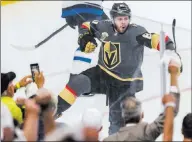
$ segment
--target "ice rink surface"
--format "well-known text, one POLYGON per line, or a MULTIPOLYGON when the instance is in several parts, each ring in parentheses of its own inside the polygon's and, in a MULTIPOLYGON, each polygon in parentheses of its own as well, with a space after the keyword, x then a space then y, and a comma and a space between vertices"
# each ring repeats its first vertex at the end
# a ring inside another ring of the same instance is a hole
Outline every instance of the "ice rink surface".
MULTIPOLYGON (((71 68, 74 52, 78 46, 77 43, 77 30, 73 30, 68 27, 38 49, 33 51, 23 52, 16 50, 9 45, 12 44, 26 46, 34 45, 39 42, 55 30, 65 24, 65 20, 60 18, 61 12, 61 2, 48 2, 23 2, 1 8, 1 72, 14 71, 17 75, 16 81, 25 75, 30 74, 30 69, 29 64, 38 62, 42 71, 43 71, 46 76, 46 82, 45 87, 49 88, 57 95, 65 86, 69 78, 69 71, 71 68)), ((143 103, 143 109, 145 114, 144 121, 151 122, 156 118, 163 109, 161 104, 160 83, 160 65, 158 52, 152 51, 146 48, 145 53, 144 62, 142 68, 144 79, 144 90, 136 95, 143 103)), ((184 70, 179 79, 179 85, 182 93, 181 98, 180 110, 178 115, 175 120, 174 136, 174 140, 182 140, 181 129, 181 123, 184 116, 189 112, 191 112, 191 28, 190 30, 183 28, 176 28, 176 38, 179 52, 182 58, 184 70)), ((92 97, 79 97, 75 103, 70 109, 63 113, 63 116, 56 121, 68 123, 66 124, 71 125, 79 121, 81 113, 87 108, 94 107, 100 110, 103 114, 103 124, 104 128, 102 133, 107 137, 109 123, 108 122, 108 107, 105 106, 106 100, 105 95, 99 94, 92 97)), ((162 26, 158 23, 136 17, 133 17, 133 21, 144 26, 151 32, 159 32, 162 26)), ((172 37, 171 30, 171 25, 163 25, 163 29, 172 37)), ((79 67, 85 67, 89 64, 80 64, 79 67)), ((91 66, 95 65, 97 58, 95 58, 91 66)), ((23 89, 16 96, 23 95, 23 89)), ((169 84, 169 77, 168 75, 167 83, 169 84)), ((160 136, 157 140, 161 140, 160 136)), ((170 24, 172 20, 169 20, 170 24)), ((97 54, 91 56, 96 56, 97 54)), ((108 14, 107 9, 106 12, 108 14)), ((98 48, 96 52, 98 52, 98 48)))

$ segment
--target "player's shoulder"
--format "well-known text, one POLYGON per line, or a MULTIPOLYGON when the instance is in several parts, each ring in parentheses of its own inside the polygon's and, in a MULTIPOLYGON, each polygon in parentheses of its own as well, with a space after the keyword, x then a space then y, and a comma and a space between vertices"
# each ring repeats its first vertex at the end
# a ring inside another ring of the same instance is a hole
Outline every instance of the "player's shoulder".
POLYGON ((112 24, 112 21, 107 19, 108 20, 94 20, 90 23, 97 25, 100 25, 107 26, 112 24))
POLYGON ((133 28, 137 31, 138 31, 142 33, 146 32, 146 31, 145 27, 134 23, 132 23, 131 22, 130 27, 133 28))
POLYGON ((131 23, 130 26, 131 27, 139 29, 146 29, 144 27, 140 25, 135 23, 131 23))

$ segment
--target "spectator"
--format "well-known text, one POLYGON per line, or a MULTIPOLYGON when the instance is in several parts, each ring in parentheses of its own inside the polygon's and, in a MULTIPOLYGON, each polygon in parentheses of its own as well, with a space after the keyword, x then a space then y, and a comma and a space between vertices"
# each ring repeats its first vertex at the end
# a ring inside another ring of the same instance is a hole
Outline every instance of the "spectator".
POLYGON ((1 73, 1 102, 5 104, 9 109, 11 113, 14 120, 15 125, 21 125, 23 122, 23 118, 22 111, 17 105, 13 99, 14 93, 14 92, 22 87, 24 87, 32 81, 27 78, 31 78, 31 76, 26 76, 22 79, 14 86, 12 82, 16 77, 16 74, 13 72, 9 72, 7 73, 1 73))
MULTIPOLYGON (((146 123, 147 122, 142 122, 142 118, 144 117, 142 110, 141 102, 137 100, 138 99, 131 97, 127 97, 124 102, 123 101, 121 106, 122 108, 122 116, 126 125, 127 126, 122 127, 118 132, 112 135, 103 140, 106 141, 155 141, 157 137, 161 135, 163 131, 164 125, 165 116, 165 112, 161 113, 155 121, 150 124, 146 123)), ((180 98, 180 93, 178 88, 176 87, 175 89, 179 91, 177 93, 172 91, 172 89, 170 94, 166 95, 162 98, 163 103, 165 107, 173 106, 174 104, 174 115, 176 116, 178 113, 180 98), (173 101, 174 99, 175 101, 175 102, 173 101)))
POLYGON ((38 105, 36 104, 34 100, 27 99, 24 101, 25 111, 25 115, 23 129, 23 133, 26 139, 26 141, 37 141, 38 125, 39 117, 40 109, 38 105))
POLYGON ((26 117, 24 126, 23 131, 17 126, 14 126, 13 122, 13 118, 11 115, 11 113, 7 107, 2 102, 1 107, 1 140, 4 141, 36 141, 37 137, 38 119, 39 108, 38 107, 32 100, 26 100, 25 104, 26 110, 26 117))
POLYGON ((21 88, 21 87, 25 87, 27 85, 32 82, 31 75, 26 76, 17 83, 15 84, 17 85, 13 85, 12 82, 16 77, 16 74, 13 72, 9 72, 7 73, 1 73, 1 82, 3 82, 3 84, 1 84, 1 96, 6 96, 13 97, 15 91, 21 88))
POLYGON ((103 117, 102 113, 98 110, 95 108, 87 108, 89 109, 84 109, 86 110, 82 113, 81 118, 79 124, 74 130, 74 133, 76 133, 75 138, 76 140, 83 139, 87 139, 83 136, 87 135, 84 133, 86 133, 88 129, 93 129, 93 132, 95 129, 98 134, 98 137, 99 141, 102 141, 103 135, 102 131, 101 131, 103 127, 102 125, 103 117))
POLYGON ((46 135, 45 141, 83 141, 98 141, 99 137, 99 133, 102 129, 102 115, 98 110, 94 108, 89 108, 91 109, 86 109, 81 118, 80 125, 78 124, 73 124, 74 127, 70 127, 65 125, 55 128, 53 132, 46 135))
MULTIPOLYGON (((16 90, 22 87, 24 87, 32 81, 27 79, 32 77, 30 76, 26 76, 21 80, 14 86, 12 82, 15 78, 16 76, 14 72, 9 72, 7 73, 1 73, 1 103, 7 107, 9 111, 6 111, 6 109, 4 106, 4 111, 11 114, 13 122, 14 122, 14 135, 13 140, 10 136, 9 139, 10 140, 14 141, 17 140, 22 141, 26 140, 28 141, 32 141, 36 140, 35 137, 36 136, 32 134, 36 133, 37 135, 37 128, 38 124, 34 122, 39 119, 38 118, 38 109, 36 105, 32 102, 26 100, 26 102, 24 102, 24 104, 26 108, 26 117, 23 132, 22 132, 20 128, 23 123, 23 117, 24 117, 23 113, 21 109, 16 103, 13 99, 14 93, 16 90), (37 111, 35 112, 34 113, 35 109, 37 111), (34 114, 35 114, 36 113, 36 118, 34 114)), ((4 122, 8 121, 8 119, 6 120, 3 118, 2 117, 3 124, 5 124, 4 122)), ((4 139, 3 137, 4 140, 8 138, 6 136, 7 134, 7 130, 4 139)))
POLYGON ((45 141, 55 141, 70 142, 87 141, 98 141, 99 137, 98 139, 99 132, 94 128, 90 127, 84 127, 83 129, 79 128, 79 125, 74 125, 74 127, 73 128, 69 127, 59 127, 55 129, 51 133, 47 134, 44 140, 45 141), (77 131, 78 130, 80 131, 77 131))
MULTIPOLYGON (((44 88, 43 88, 45 80, 42 72, 40 73, 36 72, 35 75, 35 82, 33 82, 27 85, 26 88, 26 97, 32 99, 36 101, 36 103, 40 105, 42 112, 43 113, 40 113, 39 123, 38 136, 38 141, 41 140, 45 139, 44 138, 45 133, 49 133, 47 132, 52 130, 49 130, 53 127, 55 127, 55 123, 52 122, 52 114, 53 116, 57 109, 57 96, 56 96, 51 92, 48 90, 44 88), (45 115, 46 115, 46 117, 42 116, 45 115), (48 107, 48 111, 46 110, 48 107), (46 125, 43 124, 45 123, 46 125), (52 110, 49 110, 50 109, 52 110)), ((19 97, 18 103, 23 104, 23 101, 26 99, 20 98, 19 97)))
MULTIPOLYGON (((164 105, 166 105, 165 112, 164 128, 163 133, 164 134, 163 137, 163 141, 172 141, 173 137, 174 118, 175 101, 175 98, 173 97, 167 97, 165 95, 162 101, 164 105), (166 102, 168 101, 165 99, 169 99, 169 105, 166 104, 166 102)), ((180 73, 180 66, 176 61, 175 63, 172 59, 169 63, 168 72, 169 70, 170 76, 170 83, 171 89, 170 87, 171 91, 170 94, 173 93, 177 93, 178 91, 178 77, 180 73)))
MULTIPOLYGON (((41 110, 40 116, 39 113, 38 116, 42 118, 40 119, 38 119, 39 123, 41 123, 41 125, 38 125, 38 132, 36 132, 37 139, 35 140, 39 141, 39 135, 42 135, 44 137, 45 134, 49 133, 53 130, 55 129, 55 124, 53 116, 55 110, 53 108, 51 100, 51 95, 49 91, 47 89, 41 88, 36 93, 33 98, 30 99, 20 98, 17 99, 17 104, 22 105, 27 105, 24 103, 28 100, 35 101, 38 106, 40 106, 41 110), (39 121, 40 120, 42 121, 39 121)), ((27 110, 25 110, 25 113, 27 113, 27 110)), ((33 122, 30 123, 33 125, 33 122)), ((56 105, 55 103, 54 107, 56 105)))
POLYGON ((90 109, 86 109, 82 116, 82 120, 81 122, 83 126, 83 127, 92 128, 96 130, 99 134, 99 139, 101 142, 103 135, 102 137, 102 133, 101 131, 103 127, 102 124, 103 116, 101 112, 94 108, 88 108, 90 109))
POLYGON ((14 128, 13 119, 9 110, 6 105, 5 106, 2 102, 1 105, 1 140, 6 141, 12 141, 14 137, 14 128))
POLYGON ((190 141, 192 141, 192 113, 188 113, 184 118, 183 120, 182 127, 182 133, 184 137, 183 141, 185 142, 190 141))
MULTIPOLYGON (((56 111, 56 107, 57 101, 56 96, 54 97, 53 93, 43 88, 44 82, 44 77, 42 73, 38 74, 35 75, 35 83, 32 83, 32 81, 26 79, 30 78, 31 79, 31 76, 27 76, 25 77, 14 86, 12 83, 16 76, 14 72, 8 72, 10 73, 5 73, 1 74, 1 91, 2 93, 1 102, 7 106, 10 111, 14 121, 15 125, 15 129, 14 132, 21 136, 13 139, 17 140, 21 140, 22 134, 27 141, 36 141, 38 132, 37 133, 38 128, 39 114, 38 108, 40 105, 42 114, 46 114, 46 117, 41 117, 46 122, 45 132, 49 131, 51 126, 49 120, 51 119, 50 115, 54 115, 54 111, 56 111), (16 90, 20 88, 27 86, 26 89, 27 97, 32 99, 18 98, 16 102, 13 99, 15 89, 16 90), (32 89, 30 88, 30 84, 36 85, 36 89, 32 89), (25 122, 23 128, 23 134, 20 130, 20 129, 25 119, 25 122), (51 109, 51 111, 47 111, 47 107, 51 109), (21 109, 21 105, 22 107, 23 109, 21 109), (24 105, 25 108, 23 108, 24 105), (40 89, 37 88, 42 88, 40 89)), ((39 132, 43 131, 44 133, 44 127, 42 128, 40 124, 40 127, 39 132)))

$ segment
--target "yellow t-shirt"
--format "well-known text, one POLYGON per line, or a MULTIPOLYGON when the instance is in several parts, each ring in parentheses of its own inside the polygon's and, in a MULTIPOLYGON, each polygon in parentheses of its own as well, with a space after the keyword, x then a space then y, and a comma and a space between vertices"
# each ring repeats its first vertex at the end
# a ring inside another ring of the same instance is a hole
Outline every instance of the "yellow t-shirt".
POLYGON ((10 111, 13 118, 18 121, 19 124, 22 124, 23 122, 23 115, 21 110, 17 105, 15 101, 14 102, 13 98, 6 96, 2 96, 1 99, 1 103, 5 104, 8 108, 10 111))

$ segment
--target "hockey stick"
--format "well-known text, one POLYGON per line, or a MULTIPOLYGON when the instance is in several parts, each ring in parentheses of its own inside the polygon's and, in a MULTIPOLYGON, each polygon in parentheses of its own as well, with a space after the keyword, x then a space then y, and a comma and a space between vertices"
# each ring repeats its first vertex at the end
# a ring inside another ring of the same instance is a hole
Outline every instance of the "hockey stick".
POLYGON ((176 23, 176 19, 173 19, 172 27, 172 31, 174 43, 175 45, 175 52, 177 49, 175 37, 175 29, 176 23))
POLYGON ((24 51, 32 50, 36 49, 45 43, 53 37, 64 29, 69 25, 67 24, 64 25, 55 31, 43 40, 37 44, 33 46, 28 47, 26 46, 22 46, 24 47, 17 45, 15 45, 11 44, 12 47, 20 50, 26 50, 24 51))
MULTIPOLYGON (((177 19, 173 19, 172 26, 172 30, 173 38, 175 46, 175 51, 178 56, 179 56, 180 60, 181 60, 181 56, 179 55, 177 51, 176 39, 175 36, 176 38, 175 34, 176 20, 177 19)), ((183 70, 183 65, 181 61, 181 66, 180 72, 184 71, 183 70)))

